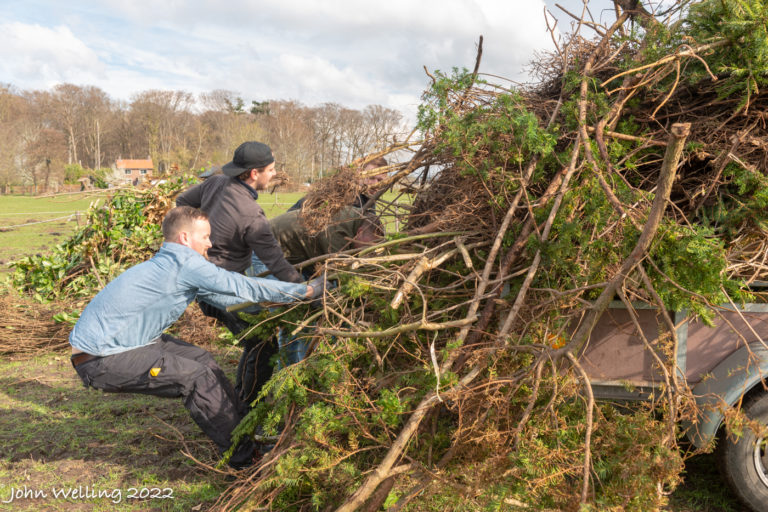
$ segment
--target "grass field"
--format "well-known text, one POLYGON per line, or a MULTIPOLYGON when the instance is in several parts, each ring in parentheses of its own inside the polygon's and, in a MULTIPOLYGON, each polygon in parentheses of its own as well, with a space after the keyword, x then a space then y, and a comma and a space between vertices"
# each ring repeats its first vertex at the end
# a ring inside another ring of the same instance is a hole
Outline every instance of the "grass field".
MULTIPOLYGON (((105 192, 96 194, 76 194, 52 197, 0 196, 0 274, 11 271, 7 263, 30 254, 45 253, 56 245, 66 241, 84 220, 83 214, 91 204, 104 204, 105 192)), ((295 203, 303 195, 299 193, 283 193, 271 194, 261 193, 259 202, 268 218, 278 215, 295 203)))
POLYGON ((79 194, 54 197, 0 196, 0 271, 8 270, 7 263, 26 255, 44 252, 67 239, 84 219, 83 214, 91 203, 104 203, 104 193, 83 195, 79 194))
MULTIPOLYGON (((134 511, 155 510, 174 511, 207 510, 229 484, 226 475, 211 468, 218 460, 214 446, 194 423, 180 400, 133 394, 109 394, 83 387, 69 362, 68 352, 63 351, 25 360, 3 360, 0 364, 0 511, 134 511)), ((231 373, 239 355, 233 349, 213 348, 220 364, 231 373)))
MULTIPOLYGON (((45 252, 68 239, 84 220, 83 214, 91 204, 104 204, 106 193, 102 193, 76 194, 48 197, 14 196, 0 196, 0 275, 11 270, 8 263, 27 255, 45 252)), ((278 192, 273 194, 260 193, 258 201, 269 219, 284 212, 305 194, 300 192, 278 192)), ((387 194, 384 198, 394 199, 394 194, 387 194)), ((388 230, 396 229, 395 225, 388 226, 388 230)))
MULTIPOLYGON (((68 353, 61 351, 25 360, 0 360, 0 511, 135 511, 156 510, 169 511, 208 510, 230 483, 226 476, 209 468, 216 463, 216 450, 191 419, 179 400, 127 394, 109 394, 83 388, 68 360, 68 353), (108 492, 110 497, 74 498, 54 497, 53 492, 88 487, 92 493, 108 492), (144 489, 164 489, 173 499, 129 499, 128 494, 144 489), (47 492, 47 497, 19 499, 6 503, 13 492, 25 490, 47 492)), ((685 483, 670 496, 669 512, 745 512, 719 478, 714 454, 693 457, 686 464, 685 483)), ((239 355, 239 349, 208 346, 231 376, 239 355)))

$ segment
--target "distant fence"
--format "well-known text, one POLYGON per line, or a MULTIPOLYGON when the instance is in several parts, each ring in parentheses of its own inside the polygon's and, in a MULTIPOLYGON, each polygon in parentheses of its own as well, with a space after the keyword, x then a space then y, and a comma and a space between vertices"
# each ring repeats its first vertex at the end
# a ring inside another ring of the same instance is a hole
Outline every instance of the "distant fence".
MULTIPOLYGON (((50 185, 47 187, 40 185, 0 185, 0 195, 32 195, 53 194, 77 192, 83 190, 81 184, 76 184, 50 185)), ((277 193, 289 193, 306 191, 308 187, 300 186, 282 186, 277 189, 277 193)), ((84 190, 98 190, 91 187, 84 190)), ((143 188, 141 186, 136 188, 143 188)))
POLYGON ((65 184, 63 185, 51 185, 47 187, 40 185, 36 186, 32 185, 6 185, 0 186, 0 195, 30 195, 51 194, 73 192, 81 191, 81 184, 65 184))

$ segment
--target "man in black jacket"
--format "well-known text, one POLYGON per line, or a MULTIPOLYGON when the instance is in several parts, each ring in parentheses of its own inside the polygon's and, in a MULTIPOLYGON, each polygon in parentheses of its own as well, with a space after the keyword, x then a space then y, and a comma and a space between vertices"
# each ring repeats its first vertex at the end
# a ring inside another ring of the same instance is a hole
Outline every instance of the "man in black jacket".
MULTIPOLYGON (((302 281, 302 277, 286 259, 272 232, 262 209, 256 202, 259 190, 265 190, 275 174, 274 158, 270 147, 260 142, 250 141, 242 143, 235 151, 232 161, 222 167, 222 175, 216 175, 180 194, 175 202, 179 206, 191 206, 202 209, 210 219, 212 247, 208 251, 209 260, 218 266, 228 270, 243 273, 250 267, 253 252, 278 280, 297 283, 302 281)), ((235 388, 244 402, 249 403, 253 401, 261 388, 271 375, 270 357, 278 351, 275 339, 263 340, 252 337, 241 341, 244 351, 238 366, 235 388)), ((249 326, 236 316, 204 302, 198 302, 205 315, 219 319, 235 336, 249 326)))

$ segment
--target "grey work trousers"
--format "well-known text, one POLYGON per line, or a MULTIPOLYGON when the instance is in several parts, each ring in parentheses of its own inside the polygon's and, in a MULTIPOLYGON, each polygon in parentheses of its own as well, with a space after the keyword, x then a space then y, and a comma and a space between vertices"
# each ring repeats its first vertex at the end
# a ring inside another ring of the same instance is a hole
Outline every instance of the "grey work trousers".
MULTIPOLYGON (((182 398, 193 419, 206 435, 212 439, 222 454, 230 447, 232 432, 244 415, 245 410, 231 384, 210 353, 201 348, 164 334, 153 343, 123 352, 90 360, 77 365, 75 369, 85 385, 108 392, 124 392, 145 394, 173 398, 182 398)), ((241 443, 229 463, 234 466, 246 464, 253 453, 254 445, 250 440, 241 443)))

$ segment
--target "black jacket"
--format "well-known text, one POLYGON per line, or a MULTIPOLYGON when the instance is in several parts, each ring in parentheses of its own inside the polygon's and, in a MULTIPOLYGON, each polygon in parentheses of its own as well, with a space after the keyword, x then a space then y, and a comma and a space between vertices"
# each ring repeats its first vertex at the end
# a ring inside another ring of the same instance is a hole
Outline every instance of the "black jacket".
POLYGON ((189 206, 200 208, 210 217, 212 246, 208 252, 209 260, 218 266, 228 270, 242 273, 250 266, 252 251, 266 265, 274 276, 283 281, 302 282, 302 277, 286 259, 272 232, 262 209, 255 200, 258 195, 252 188, 236 178, 222 175, 216 175, 180 194, 176 200, 177 206, 189 206))

